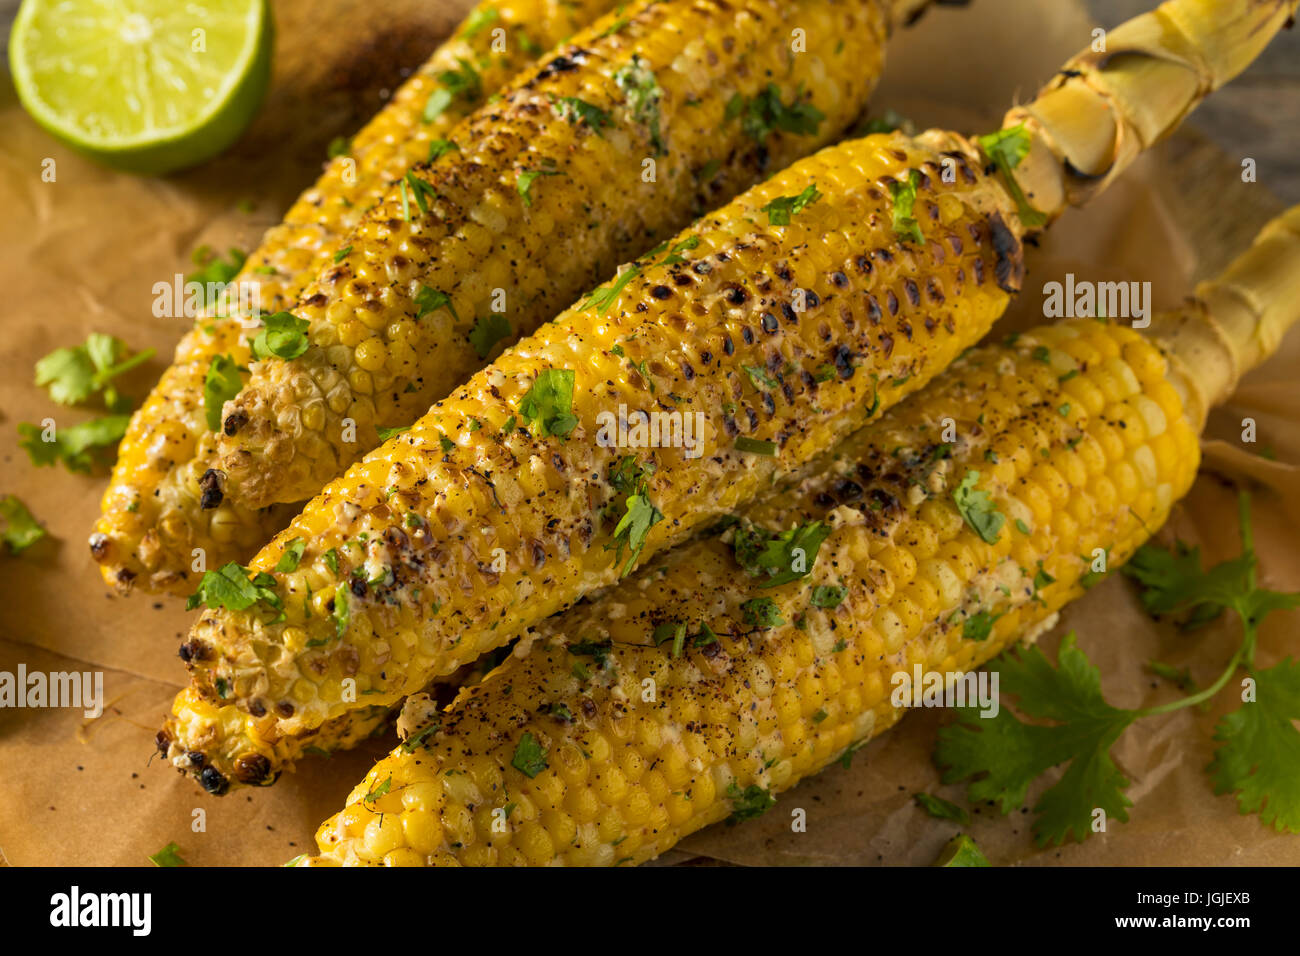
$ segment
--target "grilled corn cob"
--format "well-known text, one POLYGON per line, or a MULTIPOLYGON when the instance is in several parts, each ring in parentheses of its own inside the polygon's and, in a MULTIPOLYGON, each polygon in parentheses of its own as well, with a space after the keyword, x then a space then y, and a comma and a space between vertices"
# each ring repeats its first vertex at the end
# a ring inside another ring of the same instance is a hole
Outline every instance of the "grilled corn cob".
MULTIPOLYGON (((809 461, 872 416, 920 386, 987 330, 1020 280, 1021 198, 983 170, 982 162, 960 136, 932 131, 912 141, 900 135, 868 138, 814 155, 706 218, 510 352, 330 487, 253 563, 284 607, 209 611, 200 618, 183 649, 199 696, 246 710, 243 738, 269 740, 300 733, 355 706, 360 692, 373 704, 392 703, 626 572, 640 555, 675 543, 809 461), (599 411, 626 418, 627 411, 708 411, 693 447, 661 447, 644 460, 600 441, 599 411), (303 561, 290 573, 270 573, 289 548, 302 547, 303 561), (910 181, 917 193, 906 212, 900 198, 910 181), (899 239, 923 223, 924 243, 899 239)), ((1175 54, 1136 45, 1100 68, 1080 62, 1097 97, 1118 110, 1164 90, 1168 78, 1144 65, 1175 54)), ((1253 29, 1241 29, 1233 11, 1215 8, 1197 43, 1238 42, 1258 51, 1286 17, 1281 5, 1266 11, 1252 5, 1253 29)), ((180 769, 230 777, 214 754, 240 752, 240 747, 192 747, 172 725, 163 733, 170 758, 180 769)), ((1226 74, 1207 74, 1184 98, 1159 96, 1171 127, 1226 74)))
MULTIPOLYGON (((618 579, 641 549, 658 550, 755 495, 879 409, 895 403, 976 341, 1000 314, 1021 274, 1019 242, 1001 219, 1013 209, 964 142, 941 134, 924 143, 898 135, 874 137, 811 157, 750 192, 625 272, 607 310, 581 304, 539 330, 329 487, 252 565, 269 572, 291 546, 304 549, 296 570, 272 575, 285 617, 264 605, 203 613, 182 650, 201 698, 236 704, 248 714, 250 743, 298 733, 358 705, 394 703, 438 675, 474 659, 591 590, 618 579), (660 447, 646 460, 597 439, 602 409, 633 419, 637 410, 686 413, 702 425, 692 447, 660 447), (914 169, 926 174, 918 190, 932 241, 924 250, 900 244, 881 202, 890 184, 914 169), (814 183, 825 196, 781 225, 768 224, 765 207, 814 183), (939 171, 944 149, 960 164, 956 183, 944 184, 939 171), (616 473, 623 458, 632 458, 631 474, 616 473), (627 520, 653 525, 627 531, 627 520)), ((168 727, 172 760, 194 772, 231 769, 218 759, 239 747, 202 748, 168 727)))
MULTIPOLYGON (((315 185, 304 193, 247 259, 235 281, 268 313, 287 308, 343 245, 343 240, 392 182, 430 155, 431 144, 442 141, 460 119, 542 52, 616 5, 613 0, 491 0, 479 4, 458 30, 399 90, 379 114, 353 137, 346 155, 333 159, 315 185), (426 106, 435 94, 447 102, 439 114, 426 118, 426 106)), ((132 421, 123 440, 90 547, 108 582, 124 590, 135 584, 151 590, 193 590, 195 549, 202 549, 207 567, 246 559, 292 516, 285 508, 260 513, 221 499, 209 471, 216 448, 204 401, 204 384, 214 358, 228 356, 234 366, 248 366, 257 323, 228 301, 200 319, 179 343, 173 362, 132 421)))
POLYGON ((527 655, 512 657, 373 768, 342 810, 319 829, 317 864, 603 865, 644 862, 709 823, 761 813, 776 794, 843 757, 899 720, 911 703, 917 671, 955 681, 1017 640, 1031 640, 1095 580, 1098 561, 1117 568, 1159 526, 1194 479, 1199 456, 1197 437, 1207 404, 1227 397, 1240 373, 1267 356, 1300 313, 1300 211, 1299 207, 1271 225, 1219 281, 1202 285, 1190 306, 1153 324, 1150 336, 1092 319, 1063 322, 969 354, 938 381, 847 441, 825 475, 749 511, 731 541, 703 540, 670 554, 648 573, 529 631, 527 655), (816 521, 829 530, 805 578, 773 588, 747 581, 738 561, 757 528, 813 528, 816 521), (962 487, 990 496, 975 512, 962 487))
POLYGON ((457 134, 462 150, 399 184, 348 240, 347 251, 306 289, 292 314, 309 324, 310 347, 295 359, 270 358, 254 366, 248 386, 225 407, 220 465, 226 496, 253 507, 308 497, 380 442, 380 429, 406 426, 480 367, 501 339, 531 331, 624 261, 670 235, 697 213, 733 196, 766 174, 834 140, 858 117, 880 72, 888 18, 924 5, 916 0, 786 0, 642 0, 584 32, 470 119, 457 134))

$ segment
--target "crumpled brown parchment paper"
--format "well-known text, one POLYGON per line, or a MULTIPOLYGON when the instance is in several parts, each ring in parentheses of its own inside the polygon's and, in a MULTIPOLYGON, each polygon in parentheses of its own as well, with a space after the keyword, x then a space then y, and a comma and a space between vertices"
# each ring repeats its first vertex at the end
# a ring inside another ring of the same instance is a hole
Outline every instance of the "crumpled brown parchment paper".
MULTIPOLYGON (((60 148, 23 115, 7 82, 1 90, 0 283, 7 304, 0 361, 0 492, 19 495, 51 534, 19 559, 0 557, 0 671, 101 671, 107 708, 97 721, 69 709, 0 709, 0 864, 147 865, 146 857, 173 840, 194 865, 274 865, 315 847, 312 834, 393 740, 378 738, 356 752, 308 761, 269 790, 212 798, 151 757, 153 736, 185 674, 175 650, 191 618, 173 598, 116 597, 102 584, 85 544, 106 479, 31 467, 16 443, 16 424, 49 416, 70 425, 92 413, 55 407, 31 381, 39 357, 102 330, 160 354, 126 382, 128 393, 144 395, 182 332, 176 321, 151 317, 151 285, 189 268, 189 252, 200 243, 249 248, 314 175, 331 136, 349 133, 379 106, 381 93, 431 50, 468 4, 388 0, 380 21, 365 0, 279 0, 276 71, 271 96, 253 128, 229 154, 206 166, 166 180, 139 180, 100 169, 60 148), (42 183, 39 164, 47 156, 57 160, 57 182, 42 183)), ((1030 816, 977 807, 969 831, 995 864, 1300 864, 1300 837, 1279 835, 1238 812, 1231 796, 1214 796, 1207 774, 1214 722, 1226 705, 1141 721, 1122 738, 1114 753, 1131 782, 1131 820, 1078 844, 1038 851, 1029 834, 1030 816)), ((739 827, 714 827, 685 840, 666 862, 702 855, 744 865, 929 864, 957 828, 918 811, 911 795, 921 790, 961 801, 959 787, 941 787, 930 756, 942 712, 921 711, 856 755, 851 770, 835 767, 782 796, 773 812, 739 827), (807 833, 791 833, 791 810, 807 810, 807 833)), ((1236 157, 1222 159, 1225 186, 1193 191, 1172 182, 1171 166, 1193 142, 1180 136, 1139 163, 1090 209, 1068 213, 1030 255, 1025 290, 995 335, 1042 322, 1042 285, 1072 271, 1078 278, 1151 281, 1155 307, 1175 306, 1197 278, 1239 250, 1223 233, 1188 235, 1176 215, 1188 203, 1212 203, 1237 224, 1234 241, 1256 229, 1277 206, 1256 186, 1233 180, 1236 157)), ((875 107, 894 109, 925 125, 992 130, 1015 97, 1029 97, 1065 58, 1089 42, 1092 25, 1074 1, 977 0, 969 10, 936 9, 896 38, 875 107)), ((1300 353, 1299 332, 1212 418, 1202 475, 1161 536, 1200 545, 1210 562, 1238 553, 1233 479, 1254 488, 1256 541, 1263 585, 1300 589, 1300 480, 1300 394, 1292 378, 1300 353), (1241 444, 1241 418, 1257 419, 1258 444, 1241 444)), ((1119 706, 1140 706, 1177 693, 1144 671, 1143 662, 1158 658, 1203 679, 1216 673, 1235 645, 1239 624, 1228 618, 1190 635, 1146 618, 1129 583, 1115 576, 1069 608, 1042 644, 1050 653, 1069 630, 1101 670, 1106 697, 1119 706)), ((1296 614, 1275 614, 1263 627, 1258 661, 1266 666, 1294 651, 1296 614)))

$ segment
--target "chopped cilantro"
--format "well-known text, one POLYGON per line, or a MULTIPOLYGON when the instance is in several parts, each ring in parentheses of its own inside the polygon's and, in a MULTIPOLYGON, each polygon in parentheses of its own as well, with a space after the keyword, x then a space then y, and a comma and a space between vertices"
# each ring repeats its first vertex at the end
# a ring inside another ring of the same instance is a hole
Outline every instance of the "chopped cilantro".
POLYGON ((664 94, 653 72, 646 61, 637 54, 633 54, 631 62, 613 74, 615 83, 624 93, 626 104, 633 121, 646 127, 651 145, 657 155, 664 155, 666 151, 661 132, 660 102, 664 94))
POLYGON ((534 778, 549 766, 546 757, 547 752, 536 739, 531 732, 525 732, 518 743, 511 762, 512 766, 530 778, 534 778))
POLYGON ((802 86, 797 90, 789 104, 782 102, 779 88, 773 83, 769 83, 759 94, 747 100, 738 92, 728 102, 725 113, 727 120, 740 118, 743 131, 759 144, 763 143, 772 132, 778 131, 801 135, 815 135, 825 114, 810 103, 804 103, 802 86))
POLYGON ((765 629, 783 625, 787 621, 781 616, 778 606, 771 598, 761 597, 745 601, 740 606, 746 624, 752 628, 765 629))
POLYGON ((735 447, 739 452, 756 454, 770 457, 777 455, 777 447, 774 442, 754 439, 743 435, 736 438, 735 447))
POLYGON ((416 319, 420 318, 439 309, 446 308, 453 318, 460 321, 449 294, 422 284, 413 301, 417 308, 416 319))
POLYGON ((342 637, 347 631, 350 621, 350 610, 349 587, 348 582, 341 582, 335 587, 333 618, 337 637, 342 637))
POLYGON ((907 183, 890 182, 889 188, 893 205, 892 215, 894 233, 902 238, 909 239, 922 246, 925 241, 918 222, 914 215, 914 208, 920 179, 917 170, 910 170, 907 183))
POLYGON ((511 337, 513 330, 508 320, 502 315, 495 313, 491 313, 478 319, 468 335, 469 340, 480 359, 486 359, 498 341, 511 337))
POLYGON ((204 390, 204 407, 206 423, 210 431, 219 431, 222 423, 222 409, 225 402, 236 397, 242 389, 241 370, 231 355, 219 355, 214 358, 205 375, 204 390))
POLYGON ((304 552, 306 543, 303 538, 297 537, 286 544, 283 552, 275 568, 275 572, 288 573, 297 570, 304 552))
POLYGON ((307 333, 311 323, 307 320, 298 318, 290 312, 282 311, 264 318, 262 328, 252 342, 252 352, 255 358, 264 360, 273 357, 289 360, 296 359, 307 351, 310 343, 307 333))
POLYGON ((825 609, 834 609, 842 603, 848 592, 848 588, 841 586, 815 586, 812 592, 810 602, 813 607, 825 609))
MULTIPOLYGON (((774 532, 752 525, 736 529, 733 541, 733 553, 738 563, 753 577, 766 577, 759 587, 766 588, 780 586, 805 576, 813 569, 820 547, 832 530, 830 526, 819 521, 813 521, 784 531, 774 532)), ((826 588, 820 590, 831 591, 840 589, 826 588)))
POLYGON ((576 97, 562 97, 553 104, 553 109, 558 117, 576 125, 583 123, 599 135, 601 130, 611 124, 610 113, 588 102, 576 97))
POLYGON ((19 554, 45 536, 46 532, 23 503, 13 495, 0 496, 0 540, 11 554, 19 554))
POLYGON ((579 422, 573 411, 573 403, 575 372, 569 369, 547 369, 539 373, 529 391, 521 398, 517 411, 526 424, 537 424, 537 433, 543 437, 555 435, 562 438, 570 434, 579 422))
POLYGON ((188 599, 186 609, 191 610, 202 604, 210 609, 224 609, 234 611, 242 611, 260 602, 277 611, 281 609, 281 601, 275 590, 276 582, 272 576, 264 572, 256 572, 249 579, 250 570, 233 561, 216 570, 206 571, 196 591, 188 599))
POLYGON ((996 543, 1006 517, 995 509, 989 491, 976 490, 975 486, 980 477, 980 472, 973 470, 969 470, 953 493, 952 497, 959 512, 971 528, 987 543, 996 543))
POLYGON ((527 208, 532 206, 531 187, 535 180, 542 176, 553 176, 562 175, 558 170, 548 169, 537 169, 535 170, 521 170, 517 176, 517 190, 527 208))
POLYGON ((640 268, 633 263, 619 273, 610 285, 596 288, 578 308, 585 310, 594 306, 598 315, 603 315, 614 301, 625 286, 636 276, 640 274, 640 268))
POLYGON ((791 217, 800 213, 803 209, 817 201, 821 196, 815 184, 811 184, 796 196, 781 196, 762 207, 762 211, 768 213, 768 222, 772 225, 790 225, 791 217))
POLYGON ((428 162, 433 162, 450 152, 455 151, 460 151, 460 147, 455 142, 448 139, 436 139, 431 141, 429 145, 428 162))
POLYGON ((759 817, 768 811, 776 802, 770 791, 753 783, 742 790, 733 780, 728 786, 727 796, 732 806, 732 813, 728 818, 728 823, 732 824, 759 817))

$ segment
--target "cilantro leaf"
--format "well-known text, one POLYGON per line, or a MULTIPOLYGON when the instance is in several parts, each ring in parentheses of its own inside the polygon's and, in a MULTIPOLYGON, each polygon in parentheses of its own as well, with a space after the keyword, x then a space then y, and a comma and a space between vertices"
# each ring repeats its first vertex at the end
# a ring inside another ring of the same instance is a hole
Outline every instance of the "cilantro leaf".
POLYGON ((821 196, 815 184, 811 184, 796 196, 782 196, 775 199, 763 206, 761 211, 766 212, 768 216, 768 222, 772 225, 790 225, 791 217, 799 213, 808 206, 816 202, 821 196))
POLYGON ((1231 595, 1248 591, 1247 580, 1254 567, 1254 555, 1244 555, 1216 566, 1207 572, 1203 571, 1199 548, 1190 548, 1178 541, 1172 551, 1147 543, 1138 549, 1122 569, 1123 573, 1138 582, 1140 598, 1146 611, 1154 616, 1179 616, 1184 626, 1190 628, 1202 625, 1218 617, 1231 602, 1231 595))
POLYGON ((619 273, 610 285, 596 288, 578 308, 585 310, 594 306, 598 315, 604 315, 627 284, 636 276, 640 274, 640 267, 632 264, 619 273))
POLYGON ((625 513, 615 528, 612 542, 606 545, 606 549, 616 548, 615 562, 622 560, 625 547, 628 551, 628 559, 621 572, 620 576, 625 578, 635 564, 643 549, 650 529, 665 517, 651 502, 646 492, 627 496, 625 513))
POLYGON ((455 151, 459 152, 460 148, 455 142, 448 139, 436 139, 430 141, 427 161, 431 163, 450 152, 455 151))
POLYGON ((1235 793, 1240 813, 1257 813, 1264 824, 1273 826, 1279 832, 1300 832, 1300 733, 1293 722, 1300 719, 1300 664, 1289 657, 1272 667, 1251 672, 1255 682, 1255 700, 1242 703, 1241 708, 1223 716, 1217 724, 1214 737, 1220 744, 1208 769, 1217 794, 1235 793))
POLYGON ((147 857, 156 867, 180 867, 189 865, 179 854, 179 847, 175 842, 170 842, 158 852, 147 857))
POLYGON ((1069 761, 1068 768, 1058 782, 1044 792, 1035 807, 1034 835, 1039 846, 1063 842, 1072 835, 1081 842, 1091 831, 1093 809, 1102 808, 1110 818, 1126 821, 1130 801, 1123 792, 1128 783, 1111 758, 1108 750, 1139 713, 1112 707, 1102 698, 1099 671, 1076 646, 1073 632, 1062 641, 1055 668, 1037 646, 1000 658, 1001 690, 1019 698, 1019 709, 1032 718, 1054 721, 1053 725, 1024 723, 1004 706, 992 718, 981 718, 977 707, 958 708, 958 722, 941 730, 935 756, 945 783, 971 780, 967 796, 972 802, 995 801, 1005 815, 1025 804, 1031 781, 1058 764, 1069 761))
POLYGON ((531 732, 525 732, 521 737, 511 761, 512 766, 531 779, 537 776, 548 767, 546 749, 539 743, 531 732))
POLYGON ((458 57, 458 69, 441 71, 438 75, 438 80, 442 85, 431 93, 422 114, 423 121, 427 123, 436 120, 458 98, 467 104, 475 103, 482 95, 482 84, 480 75, 468 60, 458 57))
POLYGON ((118 443, 124 435, 129 421, 129 416, 123 414, 99 417, 73 426, 55 429, 53 440, 45 442, 42 427, 28 423, 18 424, 19 444, 28 454, 33 464, 40 467, 62 463, 70 472, 89 473, 101 457, 99 453, 118 443))
POLYGON ((37 386, 46 387, 52 400, 61 405, 75 405, 103 390, 105 407, 111 410, 124 410, 128 405, 110 384, 113 379, 152 357, 156 350, 148 349, 131 355, 123 342, 115 337, 101 333, 91 333, 84 344, 75 347, 58 349, 39 360, 35 367, 35 382, 37 386))
POLYGON ((785 531, 775 532, 752 525, 736 529, 733 541, 733 552, 738 563, 753 577, 767 577, 759 586, 763 588, 775 587, 801 578, 811 571, 820 547, 832 530, 830 526, 819 521, 813 521, 785 531))
POLYGON ((220 431, 222 422, 222 409, 226 401, 235 398, 243 388, 239 367, 231 355, 219 355, 214 358, 205 375, 204 390, 204 407, 206 423, 210 431, 220 431))
POLYGON ((518 173, 516 182, 517 190, 526 207, 532 207, 531 187, 535 180, 542 176, 555 176, 562 175, 561 171, 549 169, 539 169, 535 170, 523 170, 518 173))
POLYGON ((417 308, 416 318, 420 319, 425 315, 442 308, 446 308, 455 319, 459 322, 459 317, 448 294, 439 290, 426 286, 422 284, 413 301, 417 308))
POLYGON ((480 359, 486 359, 497 342, 510 337, 512 333, 512 328, 508 320, 502 315, 495 313, 490 314, 478 319, 468 335, 469 340, 480 359))
POLYGON ((466 18, 462 26, 462 36, 466 39, 471 39, 478 35, 486 26, 500 18, 500 14, 498 10, 488 7, 477 7, 466 18))
POLYGON ((625 102, 633 121, 647 128, 650 143, 656 155, 664 155, 667 150, 662 138, 660 104, 664 93, 646 60, 634 53, 631 62, 617 71, 613 78, 618 88, 624 92, 625 102))
POLYGON ((766 629, 779 626, 786 623, 776 604, 771 598, 761 597, 745 601, 740 606, 746 624, 752 628, 761 629, 766 629))
POLYGON ((611 118, 608 112, 588 102, 576 97, 562 97, 552 105, 556 115, 574 125, 585 124, 599 135, 601 130, 611 124, 611 118))
POLYGON ((889 189, 893 205, 892 215, 894 233, 900 237, 910 239, 919 245, 923 245, 925 241, 918 222, 914 215, 914 207, 920 182, 919 173, 911 169, 907 183, 890 182, 889 189))
POLYGON ((286 546, 275 568, 276 572, 287 573, 295 571, 298 567, 304 552, 306 543, 304 539, 299 537, 291 540, 286 546))
POLYGON ((771 457, 777 455, 777 446, 775 442, 755 439, 749 436, 742 435, 736 437, 735 446, 737 451, 771 457))
POLYGON ((532 386, 519 402, 518 411, 521 418, 528 424, 537 424, 539 434, 544 437, 554 435, 562 438, 571 433, 578 423, 578 419, 573 413, 573 402, 575 375, 572 369, 547 369, 538 374, 532 386))
POLYGON ((959 512, 971 528, 987 543, 992 544, 998 541, 1000 531, 1006 520, 1004 515, 997 511, 992 502, 990 492, 975 489, 980 476, 980 471, 969 470, 951 496, 959 512))
POLYGON ((281 602, 274 589, 276 582, 272 576, 263 572, 256 573, 250 581, 250 570, 232 561, 216 570, 206 572, 201 580, 197 589, 188 599, 186 609, 192 610, 201 604, 210 609, 244 610, 261 601, 276 610, 280 610, 281 602))
POLYGON ((963 625, 963 639, 975 641, 982 641, 987 639, 991 633, 992 628, 997 616, 985 611, 980 611, 966 619, 963 625))
POLYGON ((299 318, 289 311, 282 311, 266 317, 263 321, 263 327, 252 342, 252 352, 255 358, 264 360, 274 356, 285 360, 293 360, 305 353, 310 345, 307 334, 310 324, 308 320, 299 318))
POLYGON ((815 586, 813 590, 810 599, 811 606, 823 609, 835 609, 842 603, 848 592, 848 588, 841 586, 815 586))
POLYGON ((797 135, 815 135, 825 114, 810 103, 803 103, 803 87, 798 88, 789 104, 782 102, 779 87, 774 83, 769 83, 759 94, 747 100, 739 93, 735 94, 726 106, 725 119, 741 118, 742 130, 760 145, 774 131, 788 132, 797 135))
POLYGON ((336 636, 341 638, 347 631, 350 621, 350 609, 349 588, 347 582, 341 582, 335 587, 334 604, 332 615, 335 624, 336 636))
POLYGON ((6 495, 0 498, 0 539, 11 554, 19 554, 46 535, 46 531, 37 521, 25 505, 14 495, 6 495))
POLYGON ((1019 217, 1026 227, 1033 228, 1046 224, 1046 216, 1030 205, 1012 172, 1028 154, 1031 145, 1029 136, 1023 124, 978 137, 980 148, 999 170, 1010 193, 1017 204, 1019 217))

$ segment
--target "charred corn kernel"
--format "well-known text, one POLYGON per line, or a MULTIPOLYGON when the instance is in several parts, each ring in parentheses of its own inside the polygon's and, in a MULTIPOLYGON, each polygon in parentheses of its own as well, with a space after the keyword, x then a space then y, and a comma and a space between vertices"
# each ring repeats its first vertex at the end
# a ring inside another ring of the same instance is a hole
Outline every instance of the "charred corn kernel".
MULTIPOLYGON (((531 629, 529 655, 511 657, 490 680, 466 691, 414 755, 397 750, 375 766, 349 802, 387 778, 395 791, 484 766, 501 771, 504 791, 532 798, 543 814, 537 826, 512 822, 497 843, 502 861, 604 865, 652 858, 695 830, 727 817, 750 786, 775 794, 829 764, 858 742, 891 726, 904 710, 892 700, 895 674, 911 675, 912 664, 942 668, 948 681, 988 660, 1079 594, 1092 548, 1106 549, 1115 568, 1165 519, 1170 501, 1190 488, 1197 464, 1193 425, 1177 405, 1165 409, 1169 440, 1185 439, 1185 455, 1157 454, 1151 442, 1138 446, 1158 467, 1142 489, 1102 507, 1087 471, 1039 466, 1067 455, 1079 436, 1107 427, 1100 420, 1081 418, 1068 430, 1025 427, 1054 411, 1063 386, 1032 401, 1000 403, 995 414, 986 398, 993 388, 1009 393, 990 372, 993 359, 1009 361, 1014 381, 1034 377, 1031 346, 995 346, 975 351, 924 391, 849 438, 814 480, 756 507, 780 529, 822 520, 832 527, 804 579, 761 591, 736 564, 730 546, 715 539, 698 540, 659 558, 647 574, 651 589, 630 580, 531 629), (1005 436, 1037 442, 1012 481, 980 482, 998 508, 1015 485, 1068 482, 1069 496, 1042 492, 1049 506, 1028 566, 1050 569, 1052 583, 1001 589, 1005 581, 1026 581, 1016 561, 987 546, 968 522, 931 524, 947 562, 941 574, 937 557, 913 559, 917 575, 875 618, 908 603, 928 606, 923 625, 882 657, 880 629, 855 611, 871 600, 871 580, 883 559, 921 537, 911 530, 936 508, 906 503, 906 490, 938 464, 925 452, 945 416, 958 423, 944 490, 928 500, 933 507, 984 460, 984 451, 1005 436), (802 615, 836 620, 836 644, 818 651, 814 629, 783 625, 752 631, 741 606, 757 594, 769 598, 787 623, 802 615), (664 620, 686 621, 691 634, 707 623, 717 640, 674 656, 669 645, 653 646, 653 630, 664 620), (589 788, 568 780, 563 753, 604 740, 600 756, 584 760, 591 779, 610 782, 589 788), (655 766, 645 777, 663 776, 664 789, 622 787, 628 754, 655 766), (616 693, 616 686, 664 674, 654 703, 616 693), (628 718, 656 726, 659 751, 644 753, 645 733, 623 737, 612 728, 628 718), (1059 547, 1059 528, 1079 499, 1090 516, 1071 543, 1059 547), (813 588, 835 585, 848 589, 835 608, 809 608, 813 588), (896 542, 873 557, 856 558, 855 539, 884 537, 896 542), (599 666, 574 674, 573 661, 589 661, 592 645, 608 646, 599 666), (525 733, 540 744, 523 773, 518 758, 525 733), (578 831, 547 827, 548 812, 569 814, 578 831), (761 665, 775 687, 761 694, 750 678, 761 665), (980 613, 996 619, 986 634, 966 627, 980 613), (950 573, 963 578, 956 591, 930 583, 950 573), (540 703, 564 705, 570 717, 556 721, 540 703), (1173 490, 1162 505, 1150 491, 1155 481, 1173 490), (767 727, 761 737, 747 736, 746 727, 767 727), (594 833, 583 826, 594 817, 602 822, 594 833)), ((1159 350, 1128 329, 1081 319, 1066 328, 1094 348, 1121 348, 1142 395, 1153 393, 1167 371, 1159 350)), ((317 842, 322 856, 343 863, 366 859, 368 837, 344 811, 321 827, 317 842)), ((466 864, 476 857, 449 840, 434 849, 409 847, 434 865, 450 856, 466 864)), ((1127 464, 1122 448, 1102 465, 1108 474, 1127 464)), ((427 815, 442 821, 453 812, 442 807, 427 815)))
MULTIPOLYGON (((346 353, 314 344, 299 358, 258 362, 244 391, 227 406, 220 448, 227 495, 249 507, 307 498, 379 443, 377 427, 407 425, 477 370, 498 341, 531 332, 625 261, 684 226, 701 209, 715 206, 796 159, 836 140, 857 119, 880 72, 893 4, 887 0, 738 0, 727 5, 684 0, 638 0, 579 34, 456 130, 461 149, 401 180, 348 237, 337 262, 323 267, 292 310, 314 328, 337 324, 346 353), (375 397, 375 412, 349 437, 336 416, 317 431, 337 455, 308 455, 304 436, 278 426, 282 407, 299 401, 281 386, 286 378, 302 370, 313 376, 323 397, 335 372, 355 394, 375 397), (402 318, 410 321, 400 339, 377 341, 402 318), (790 52, 792 22, 807 42, 795 56, 790 52)), ((792 283, 807 289, 823 279, 832 259, 816 246, 791 264, 792 283)), ((817 216, 829 230, 846 229, 850 210, 824 201, 817 216)), ((899 160, 883 147, 862 159, 883 169, 899 160)), ((969 204, 953 193, 949 203, 958 224, 969 204)), ((920 271, 916 255, 906 254, 906 271, 920 271)), ((840 191, 832 173, 821 188, 840 191)))
MULTIPOLYGON (((303 560, 320 572, 319 553, 334 550, 340 558, 324 592, 346 585, 348 624, 340 629, 335 612, 307 619, 290 603, 281 622, 255 608, 203 613, 190 638, 204 650, 190 661, 196 688, 212 699, 220 679, 241 708, 275 714, 275 733, 299 735, 358 704, 319 697, 287 714, 278 706, 292 680, 340 678, 343 660, 360 661, 357 685, 374 691, 365 704, 392 704, 597 588, 615 582, 637 558, 676 544, 718 515, 767 491, 777 477, 801 467, 861 423, 865 408, 887 408, 934 375, 989 328, 1022 275, 1020 242, 1004 224, 1010 202, 961 139, 934 133, 915 140, 893 133, 844 144, 800 162, 711 215, 635 265, 593 302, 586 298, 510 351, 325 490, 283 534, 309 542, 303 560), (701 424, 691 449, 671 440, 633 459, 643 496, 616 487, 609 474, 628 451, 599 438, 607 412, 654 408, 669 394, 678 409, 697 410, 701 424), (885 181, 908 181, 916 169, 921 203, 937 193, 960 197, 968 217, 934 239, 961 238, 939 267, 931 267, 894 231, 885 181), (370 662, 368 644, 389 639, 409 614, 421 663, 370 662), (634 496, 661 515, 633 545, 617 526, 634 496), (814 183, 824 197, 782 222, 770 222, 766 210, 781 197, 797 196, 814 183), (931 274, 966 275, 960 299, 936 303, 920 296, 931 274), (287 655, 277 637, 285 626, 303 626, 314 638, 305 653, 287 655), (569 373, 560 407, 538 411, 535 400, 550 406, 556 379, 569 373), (794 276, 807 258, 817 263, 806 287, 794 287, 794 276), (957 182, 943 182, 942 162, 960 159, 957 182), (827 230, 822 212, 836 208, 840 229, 827 230), (963 302, 968 318, 959 325, 947 310, 963 302), (826 381, 811 373, 823 366, 838 370, 826 381), (386 493, 395 480, 408 482, 397 494, 386 493), (563 435, 547 434, 553 414, 563 435)), ((897 597, 875 626, 895 649, 925 624, 927 597, 897 597)), ((883 588, 898 596, 916 577, 916 555, 897 540, 881 562, 883 588)), ((922 502, 921 520, 949 539, 962 524, 950 500, 922 502)), ((300 572, 275 572, 276 544, 251 562, 296 592, 300 572)), ((883 499, 872 503, 884 513, 901 506, 883 499)))
MULTIPOLYGON (((346 155, 334 158, 314 186, 305 192, 247 258, 235 281, 266 314, 288 308, 321 270, 331 268, 348 235, 394 180, 429 156, 432 143, 446 140, 458 121, 544 50, 618 5, 612 0, 577 0, 560 4, 545 0, 484 0, 457 31, 398 90, 376 117, 352 137, 346 155), (440 114, 427 118, 430 98, 447 90, 445 73, 464 70, 463 63, 472 63, 477 85, 459 86, 440 114)), ((237 366, 249 366, 251 331, 240 327, 245 315, 231 307, 227 315, 205 314, 178 344, 172 365, 133 417, 122 443, 92 540, 92 553, 107 581, 124 591, 132 587, 188 593, 194 589, 193 548, 203 548, 206 568, 216 568, 232 560, 243 561, 289 520, 291 510, 280 508, 263 513, 236 506, 230 514, 243 533, 215 530, 201 481, 214 462, 216 437, 207 424, 203 390, 209 367, 218 356, 230 356, 237 366), (171 529, 159 539, 157 528, 171 529)), ((322 345, 333 344, 334 325, 320 331, 322 345)), ((346 303, 331 304, 333 320, 348 312, 346 303)))

